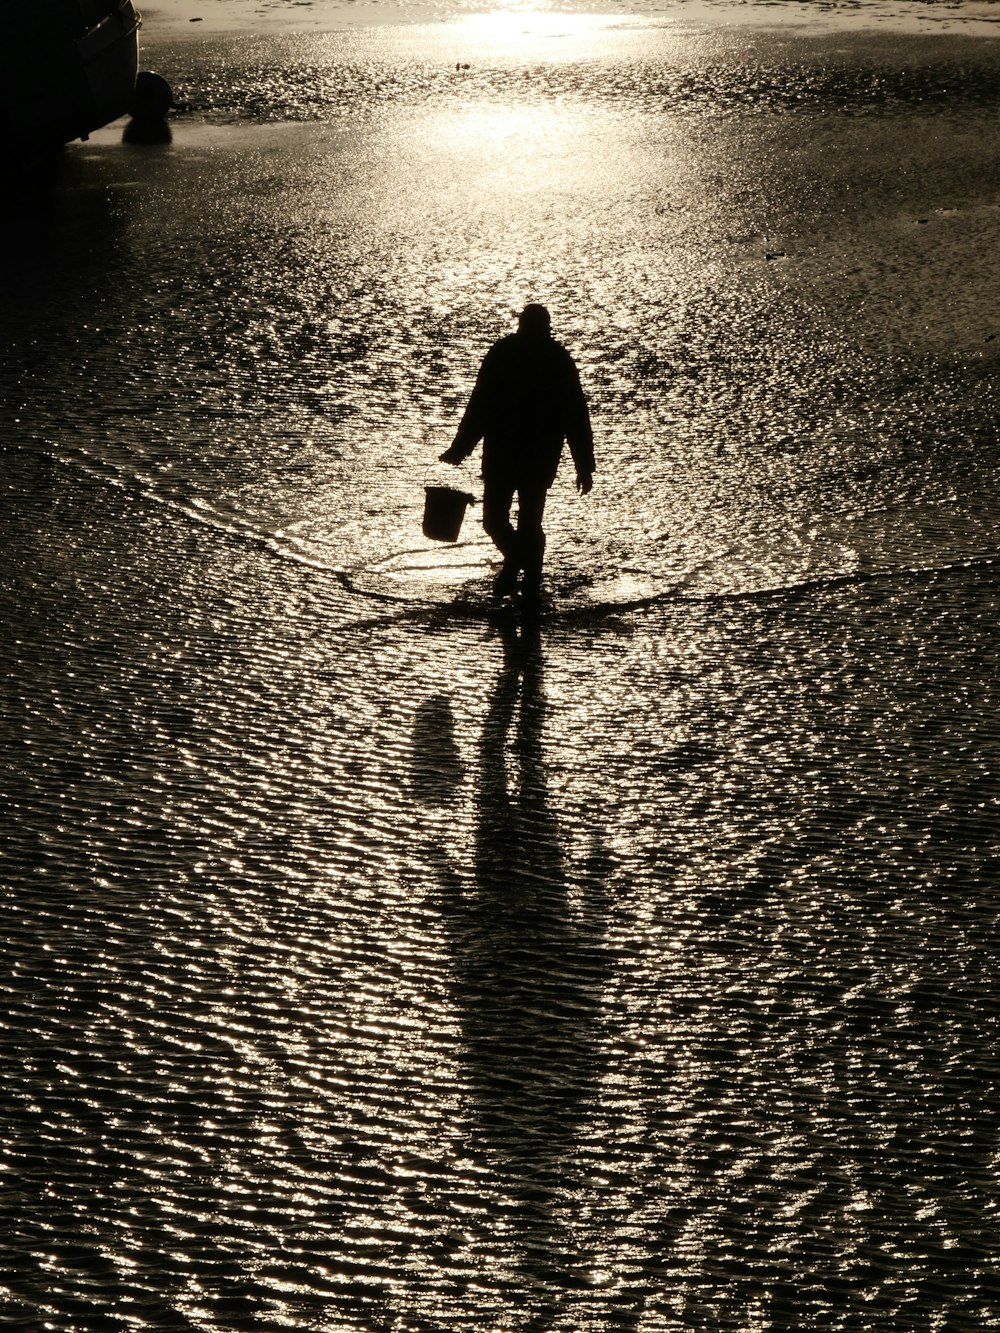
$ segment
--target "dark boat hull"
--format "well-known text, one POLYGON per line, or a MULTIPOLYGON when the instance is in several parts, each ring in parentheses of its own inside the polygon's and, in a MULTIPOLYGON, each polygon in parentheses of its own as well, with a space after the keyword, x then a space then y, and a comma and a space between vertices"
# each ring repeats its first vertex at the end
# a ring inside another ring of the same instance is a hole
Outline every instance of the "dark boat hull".
POLYGON ((131 0, 14 0, 2 16, 3 38, 0 42, 0 140, 9 151, 32 151, 86 137, 92 132, 129 112, 138 68, 138 29, 141 22, 131 0))

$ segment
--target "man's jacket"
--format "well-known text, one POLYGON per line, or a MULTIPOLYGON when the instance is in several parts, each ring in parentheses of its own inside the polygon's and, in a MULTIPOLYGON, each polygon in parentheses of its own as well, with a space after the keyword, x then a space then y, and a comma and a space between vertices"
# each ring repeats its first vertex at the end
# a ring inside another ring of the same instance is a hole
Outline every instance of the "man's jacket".
POLYGON ((461 460, 483 439, 483 478, 488 481, 517 485, 539 483, 550 486, 555 478, 564 441, 568 442, 578 474, 589 476, 594 470, 593 437, 588 408, 575 363, 567 350, 552 337, 520 332, 499 339, 486 354, 452 448, 461 460))

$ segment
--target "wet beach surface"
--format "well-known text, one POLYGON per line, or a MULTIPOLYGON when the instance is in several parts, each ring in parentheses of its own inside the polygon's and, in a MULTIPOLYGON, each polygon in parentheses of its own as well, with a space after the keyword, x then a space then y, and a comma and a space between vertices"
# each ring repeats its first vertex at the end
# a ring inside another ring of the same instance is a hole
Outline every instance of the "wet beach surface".
POLYGON ((1000 669, 996 540, 1000 46, 958 34, 779 34, 632 19, 507 45, 475 25, 156 42, 147 24, 145 62, 171 78, 181 103, 166 144, 123 144, 120 125, 68 150, 4 226, 2 479, 4 1004, 0 1313, 14 1329, 444 1331, 979 1330, 993 1325, 997 1295, 997 919, 1000 669), (420 536, 422 490, 452 432, 482 353, 526 299, 545 299, 591 393, 600 469, 590 498, 576 497, 566 465, 550 498, 547 602, 537 631, 490 603, 491 553, 471 512, 458 547, 435 547, 420 536))

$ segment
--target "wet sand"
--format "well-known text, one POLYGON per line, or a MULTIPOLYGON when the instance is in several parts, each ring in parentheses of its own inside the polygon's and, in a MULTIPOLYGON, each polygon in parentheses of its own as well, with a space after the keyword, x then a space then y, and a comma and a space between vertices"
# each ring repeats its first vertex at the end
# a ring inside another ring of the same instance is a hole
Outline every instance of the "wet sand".
POLYGON ((993 0, 925 0, 917 5, 893 0, 800 0, 761 0, 757 3, 727 0, 565 0, 558 6, 497 7, 484 0, 309 0, 289 5, 283 0, 174 0, 158 0, 142 9, 152 41, 186 35, 196 39, 206 33, 335 31, 363 27, 459 22, 501 15, 500 24, 524 31, 539 25, 565 29, 567 19, 607 16, 655 23, 706 26, 715 30, 728 27, 843 32, 878 29, 914 33, 962 33, 973 36, 997 36, 999 21, 993 0))

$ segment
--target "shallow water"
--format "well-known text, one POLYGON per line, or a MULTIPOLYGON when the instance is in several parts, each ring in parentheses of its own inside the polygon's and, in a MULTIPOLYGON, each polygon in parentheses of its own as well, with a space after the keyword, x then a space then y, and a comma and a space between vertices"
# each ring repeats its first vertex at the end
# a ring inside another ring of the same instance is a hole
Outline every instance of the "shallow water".
POLYGON ((804 41, 757 32, 607 24, 580 32, 558 57, 455 49, 440 27, 153 46, 182 103, 168 146, 121 145, 120 126, 70 150, 4 240, 4 492, 5 935, 4 1317, 16 1328, 417 1330, 978 1329, 991 1326, 996 1296, 998 716, 996 533, 997 81, 1000 57, 989 43, 844 35, 804 41), (459 547, 433 547, 419 536, 421 500, 485 349, 526 298, 547 299, 593 400, 600 473, 586 500, 561 476, 550 501, 548 600, 537 634, 489 605, 490 553, 471 515, 459 547))

